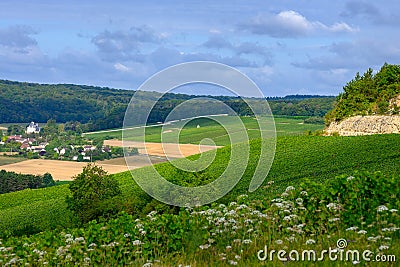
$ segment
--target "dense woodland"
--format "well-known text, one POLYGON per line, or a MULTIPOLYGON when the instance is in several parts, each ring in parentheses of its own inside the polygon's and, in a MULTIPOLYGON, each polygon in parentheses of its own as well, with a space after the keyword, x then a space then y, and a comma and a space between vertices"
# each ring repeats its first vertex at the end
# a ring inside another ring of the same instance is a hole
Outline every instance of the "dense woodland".
MULTIPOLYGON (((85 124, 84 130, 88 131, 121 127, 127 106, 135 91, 131 90, 122 90, 82 85, 60 84, 51 85, 47 84, 26 83, 0 80, 0 123, 26 123, 32 121, 44 123, 51 119, 64 123, 71 122, 85 124)), ((301 116, 323 116, 333 107, 334 97, 308 96, 296 95, 294 96, 267 98, 274 115, 301 116)), ((148 123, 162 122, 173 108, 184 101, 196 97, 190 95, 169 93, 164 95, 157 103, 151 112, 148 123)), ((244 101, 236 97, 218 96, 213 98, 222 101, 227 104, 240 115, 251 115, 252 113, 244 101)), ((160 94, 153 92, 146 92, 141 95, 141 100, 144 105, 158 98, 160 94)))
POLYGON ((391 115, 400 113, 400 108, 396 102, 396 97, 400 95, 400 65, 392 65, 385 63, 380 70, 376 73, 370 68, 361 76, 358 72, 355 77, 343 87, 344 92, 338 95, 334 109, 326 115, 326 121, 328 125, 332 121, 338 121, 354 115, 369 115, 382 114, 391 115))
POLYGON ((43 175, 39 175, 23 174, 12 172, 8 172, 4 170, 0 170, 0 194, 12 192, 21 190, 29 188, 34 189, 52 186, 56 184, 55 183, 51 174, 47 173, 43 175))

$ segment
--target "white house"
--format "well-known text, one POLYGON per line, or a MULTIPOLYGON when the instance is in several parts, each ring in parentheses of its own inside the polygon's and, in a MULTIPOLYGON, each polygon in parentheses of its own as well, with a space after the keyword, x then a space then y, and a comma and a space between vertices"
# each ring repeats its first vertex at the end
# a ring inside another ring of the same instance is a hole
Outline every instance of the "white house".
POLYGON ((27 134, 35 133, 39 133, 40 132, 40 128, 38 124, 33 122, 31 122, 27 128, 26 131, 27 134))

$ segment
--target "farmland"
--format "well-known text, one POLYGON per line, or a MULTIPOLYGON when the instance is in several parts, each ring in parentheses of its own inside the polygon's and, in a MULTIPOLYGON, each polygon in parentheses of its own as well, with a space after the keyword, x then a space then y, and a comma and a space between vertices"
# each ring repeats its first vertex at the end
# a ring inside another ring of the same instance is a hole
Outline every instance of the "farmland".
MULTIPOLYGON (((10 158, 10 160, 5 162, 10 162, 0 168, 8 171, 12 171, 25 174, 43 175, 45 173, 51 173, 55 180, 62 181, 70 181, 74 175, 79 174, 86 163, 82 162, 37 159, 29 160, 23 160, 23 158, 10 158), (11 159, 17 159, 14 161, 11 159)), ((123 172, 128 170, 125 163, 125 158, 118 158, 116 159, 106 160, 98 162, 98 165, 102 167, 111 174, 123 172)), ((132 161, 134 158, 135 165, 132 165, 131 168, 140 168, 149 165, 149 162, 143 161, 141 156, 130 156, 132 161)), ((165 161, 163 159, 155 158, 152 161, 159 162, 165 161)), ((0 161, 1 163, 1 156, 0 161)))
MULTIPOLYGON (((378 135, 374 136, 346 137, 294 136, 278 137, 276 154, 274 162, 264 185, 269 181, 274 180, 274 187, 263 187, 248 196, 251 200, 271 196, 283 190, 286 186, 299 183, 306 178, 321 182, 342 174, 352 174, 354 170, 381 171, 389 176, 400 173, 400 166, 398 162, 400 151, 392 148, 397 146, 399 142, 399 135, 378 135)), ((61 226, 73 226, 70 212, 66 208, 64 200, 68 190, 67 185, 37 190, 26 190, 0 196, 0 235, 7 235, 7 233, 18 233, 27 229, 33 232, 61 226)), ((206 183, 216 178, 229 159, 229 146, 217 150, 216 162, 198 175, 178 170, 169 163, 162 163, 156 166, 158 171, 171 181, 178 184, 185 184, 200 180, 201 183, 206 183)), ((113 175, 120 182, 123 194, 126 198, 133 197, 137 200, 137 217, 144 211, 152 211, 147 207, 152 200, 136 185, 128 172, 113 175)), ((255 140, 250 142, 252 151, 248 167, 242 179, 232 191, 219 202, 227 203, 237 198, 238 195, 247 193, 248 185, 257 162, 257 158, 260 140, 255 140)), ((145 176, 149 167, 133 170, 132 174, 138 176, 145 176)))
MULTIPOLYGON (((27 237, 12 237, 1 240, 4 249, 0 251, 0 258, 3 262, 57 265, 93 265, 112 266, 120 264, 134 266, 156 266, 190 264, 195 262, 197 266, 208 266, 211 261, 219 266, 257 266, 262 263, 256 254, 268 244, 268 249, 312 249, 318 251, 336 246, 339 239, 348 240, 348 249, 369 250, 377 252, 381 256, 388 256, 385 266, 395 266, 399 242, 400 203, 397 197, 400 193, 398 185, 399 166, 394 163, 400 155, 387 149, 399 141, 397 135, 343 138, 289 137, 278 139, 277 165, 274 164, 267 182, 259 193, 246 195, 236 190, 229 200, 193 209, 182 209, 176 213, 163 212, 159 214, 154 210, 144 209, 146 213, 139 217, 122 212, 118 217, 107 222, 91 222, 84 227, 69 227, 72 214, 65 208, 63 198, 69 193, 66 186, 36 190, 26 190, 0 196, 2 227, 17 234, 18 227, 24 226, 21 231, 60 228, 27 237), (359 164, 373 173, 352 171, 359 164), (376 153, 381 149, 381 153, 371 159, 364 159, 367 153, 376 153), (305 156, 304 167, 294 161, 300 156, 305 156), (316 160, 321 163, 322 173, 311 162, 316 160), (332 154, 320 149, 321 145, 331 150, 336 147, 332 154), (336 175, 346 171, 351 173, 332 179, 336 175), (351 150, 356 146, 360 147, 358 155, 351 150), (344 148, 348 149, 346 153, 334 154, 344 148), (375 169, 383 169, 387 175, 374 171, 375 169), (290 181, 285 180, 290 175, 298 178, 290 181), (308 156, 303 155, 311 151, 315 153, 308 156)), ((122 185, 125 197, 132 193, 137 197, 146 199, 146 195, 135 186, 127 173, 115 175, 122 185)), ((331 262, 326 256, 318 266, 352 266, 358 258, 352 258, 348 261, 331 262)), ((282 261, 276 257, 262 262, 267 266, 282 265, 282 261)), ((157 165, 160 171, 170 169, 169 163, 157 165)), ((134 174, 146 173, 146 169, 139 169, 134 174)), ((257 150, 257 140, 251 144, 257 150)), ((221 156, 227 147, 219 150, 221 156)), ((244 180, 250 178, 246 174, 244 180)))
MULTIPOLYGON (((225 145, 229 144, 229 138, 224 128, 216 122, 208 119, 199 118, 191 121, 185 125, 179 134, 179 143, 198 144, 203 138, 212 138, 216 145, 225 145), (198 124, 201 128, 196 128, 198 124)), ((305 132, 321 130, 325 127, 321 124, 304 124, 304 117, 291 117, 277 116, 274 117, 276 130, 278 136, 293 135, 303 135, 305 132)), ((168 143, 168 139, 172 132, 177 130, 173 124, 165 128, 165 129, 161 126, 150 127, 146 128, 145 142, 161 142, 161 133, 163 130, 163 137, 168 143)), ((250 139, 258 138, 260 136, 259 127, 256 120, 251 117, 240 117, 246 129, 250 139)), ((94 139, 98 138, 105 139, 122 139, 122 130, 115 129, 109 132, 105 131, 84 134, 87 138, 94 139)), ((124 139, 132 141, 136 141, 140 140, 141 129, 131 130, 124 133, 124 139)), ((225 126, 231 126, 235 129, 240 127, 234 120, 229 117, 222 118, 225 126)))

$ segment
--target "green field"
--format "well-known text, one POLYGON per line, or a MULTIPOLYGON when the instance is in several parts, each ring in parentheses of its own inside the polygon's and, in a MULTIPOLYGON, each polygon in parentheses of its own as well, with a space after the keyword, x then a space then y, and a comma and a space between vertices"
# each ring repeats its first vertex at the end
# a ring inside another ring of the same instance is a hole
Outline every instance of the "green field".
MULTIPOLYGON (((269 174, 262 187, 252 193, 248 193, 247 189, 257 163, 261 139, 250 141, 251 154, 248 166, 242 179, 230 193, 216 203, 191 210, 185 209, 171 213, 166 205, 153 200, 135 184, 129 172, 114 175, 120 184, 133 216, 123 213, 108 222, 92 222, 82 228, 75 227, 73 214, 66 208, 65 197, 69 194, 68 185, 32 190, 26 190, 0 195, 0 241, 11 250, 0 251, 2 263, 12 262, 12 257, 31 264, 46 259, 49 265, 88 265, 89 260, 93 265, 112 266, 119 264, 137 266, 142 266, 150 259, 161 260, 161 264, 176 265, 197 262, 197 266, 206 266, 211 262, 221 261, 221 255, 226 255, 218 266, 236 265, 243 266, 254 266, 260 263, 254 255, 265 245, 278 249, 284 246, 294 249, 309 248, 321 250, 334 245, 339 238, 353 240, 349 248, 379 251, 384 246, 384 252, 392 255, 396 254, 399 241, 400 206, 398 181, 400 152, 398 148, 400 135, 383 135, 348 137, 295 136, 278 136, 275 160, 269 174), (45 231, 28 237, 17 237, 24 233, 33 233, 45 231), (383 240, 371 242, 367 237, 378 238, 378 234, 383 240), (331 209, 329 205, 339 205, 341 209, 331 209), (358 230, 349 231, 348 226, 358 230), (156 216, 154 210, 161 211, 156 216), (363 230, 369 234, 360 234, 363 230), (203 246, 210 246, 209 251, 203 246), (379 209, 387 210, 382 213, 379 209)), ((170 163, 156 164, 156 169, 169 180, 177 184, 190 186, 208 183, 219 176, 228 163, 231 147, 219 148, 214 162, 205 170, 195 174, 179 170, 170 163)), ((135 176, 146 177, 151 167, 146 167, 132 171, 135 176)), ((323 261, 320 266, 346 266, 353 263, 323 261)), ((266 262, 266 266, 276 266, 283 263, 276 261, 266 262)), ((234 144, 239 148, 245 144, 234 144)))
MULTIPOLYGON (((250 199, 273 194, 290 184, 297 184, 305 178, 310 178, 316 181, 322 181, 333 178, 337 175, 352 173, 356 170, 381 171, 388 175, 400 174, 400 165, 398 161, 400 157, 400 152, 397 148, 400 140, 400 135, 376 135, 374 136, 344 137, 295 136, 278 137, 275 159, 265 183, 272 180, 275 182, 273 188, 261 188, 249 195, 250 199)), ((67 185, 34 190, 25 190, 8 194, 0 195, 0 236, 8 233, 17 233, 27 229, 42 230, 54 227, 58 225, 65 226, 71 224, 71 214, 66 209, 64 199, 68 191, 67 185)), ((230 147, 218 149, 215 162, 205 170, 197 174, 182 171, 174 167, 169 163, 158 164, 156 168, 170 180, 179 184, 207 183, 217 177, 223 170, 229 159, 230 147)), ((260 140, 253 140, 251 144, 251 154, 248 167, 242 179, 232 191, 220 201, 227 202, 235 198, 240 194, 248 193, 247 189, 258 159, 260 140)), ((138 203, 136 207, 140 213, 151 199, 135 184, 129 173, 127 172, 113 175, 120 181, 125 196, 135 198, 138 203)), ((148 168, 133 170, 133 175, 145 177, 148 168)))
MULTIPOLYGON (((211 138, 218 145, 226 145, 230 143, 225 129, 218 123, 209 119, 201 119, 194 119, 184 126, 179 135, 179 143, 198 144, 203 138, 211 138), (198 124, 201 128, 196 128, 198 124)), ((321 124, 305 124, 303 117, 278 117, 274 117, 277 136, 296 135, 303 135, 307 132, 321 130, 325 127, 321 124)), ((173 131, 177 129, 173 124, 165 127, 160 126, 150 127, 146 128, 145 142, 161 142, 161 131, 173 131)), ((249 117, 240 117, 243 123, 250 140, 260 137, 259 127, 256 119, 249 117)), ((99 138, 106 139, 122 139, 122 130, 116 130, 114 129, 109 132, 105 131, 95 133, 86 133, 85 136, 91 139, 99 138)), ((126 140, 136 141, 140 140, 141 133, 141 129, 127 130, 124 134, 126 140)), ((231 117, 220 117, 224 126, 230 127, 234 130, 240 129, 240 125, 231 117)), ((163 133, 163 142, 167 142, 170 139, 171 133, 163 133)), ((268 125, 267 128, 272 130, 274 126, 268 125)))
MULTIPOLYGON (((21 158, 4 156, 0 156, 0 166, 19 162, 26 160, 27 159, 21 158)), ((0 153, 1 155, 1 151, 0 153)))

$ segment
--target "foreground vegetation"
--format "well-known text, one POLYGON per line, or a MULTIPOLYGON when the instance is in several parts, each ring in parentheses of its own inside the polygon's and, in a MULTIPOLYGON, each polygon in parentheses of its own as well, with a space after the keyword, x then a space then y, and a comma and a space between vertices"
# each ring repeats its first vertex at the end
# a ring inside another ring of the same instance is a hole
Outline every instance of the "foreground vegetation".
MULTIPOLYGON (((273 188, 261 188, 249 195, 249 199, 258 199, 271 196, 282 191, 289 185, 299 183, 306 178, 321 182, 342 174, 349 174, 358 169, 372 172, 379 171, 389 176, 400 173, 400 166, 398 162, 400 151, 395 148, 399 142, 399 135, 377 135, 373 136, 343 137, 299 136, 278 137, 277 148, 274 162, 265 183, 271 180, 275 181, 273 188)), ((50 229, 71 227, 75 225, 76 219, 67 208, 65 199, 69 192, 68 185, 54 187, 36 190, 28 190, 0 195, 0 236, 5 237, 15 235, 29 234, 50 229)), ((135 184, 129 172, 112 175, 119 181, 122 194, 117 207, 137 217, 142 216, 155 209, 163 211, 169 211, 168 206, 163 205, 152 199, 135 184)), ((206 183, 216 178, 227 163, 230 153, 229 146, 218 150, 215 162, 208 168, 198 174, 190 173, 178 170, 169 163, 164 163, 156 165, 157 170, 172 182, 185 185, 197 183, 206 183)), ((258 161, 258 151, 261 140, 254 140, 250 142, 252 151, 248 167, 242 179, 233 190, 219 202, 226 204, 235 200, 238 195, 247 193, 248 186, 258 161)), ((133 175, 145 175, 149 168, 142 168, 133 171, 133 175)))
MULTIPOLYGON (((372 261, 386 259, 385 266, 395 266, 400 242, 400 200, 399 176, 388 176, 381 173, 354 172, 351 176, 345 175, 319 183, 305 179, 293 186, 289 186, 279 195, 265 196, 252 201, 246 194, 237 196, 236 201, 191 209, 182 209, 176 214, 151 212, 145 216, 137 219, 123 212, 118 217, 107 222, 92 221, 84 227, 50 231, 27 237, 13 237, 0 241, 0 263, 7 265, 92 266, 183 266, 187 265, 194 266, 257 266, 263 264, 270 266, 277 266, 297 263, 303 266, 314 264, 326 266, 344 266, 367 262, 361 257, 364 250, 370 250, 369 257, 372 261), (265 250, 284 250, 288 253, 279 260, 276 254, 271 258, 265 256, 265 250), (322 250, 332 250, 337 261, 330 261, 327 253, 319 262, 322 250), (338 246, 342 247, 347 258, 340 259, 338 246), (301 254, 305 250, 313 250, 315 254, 301 254), (346 250, 358 250, 360 254, 347 253, 346 250), (290 250, 297 250, 298 254, 293 253, 289 254, 290 250)), ((265 187, 273 187, 274 183, 270 181, 265 187)))

